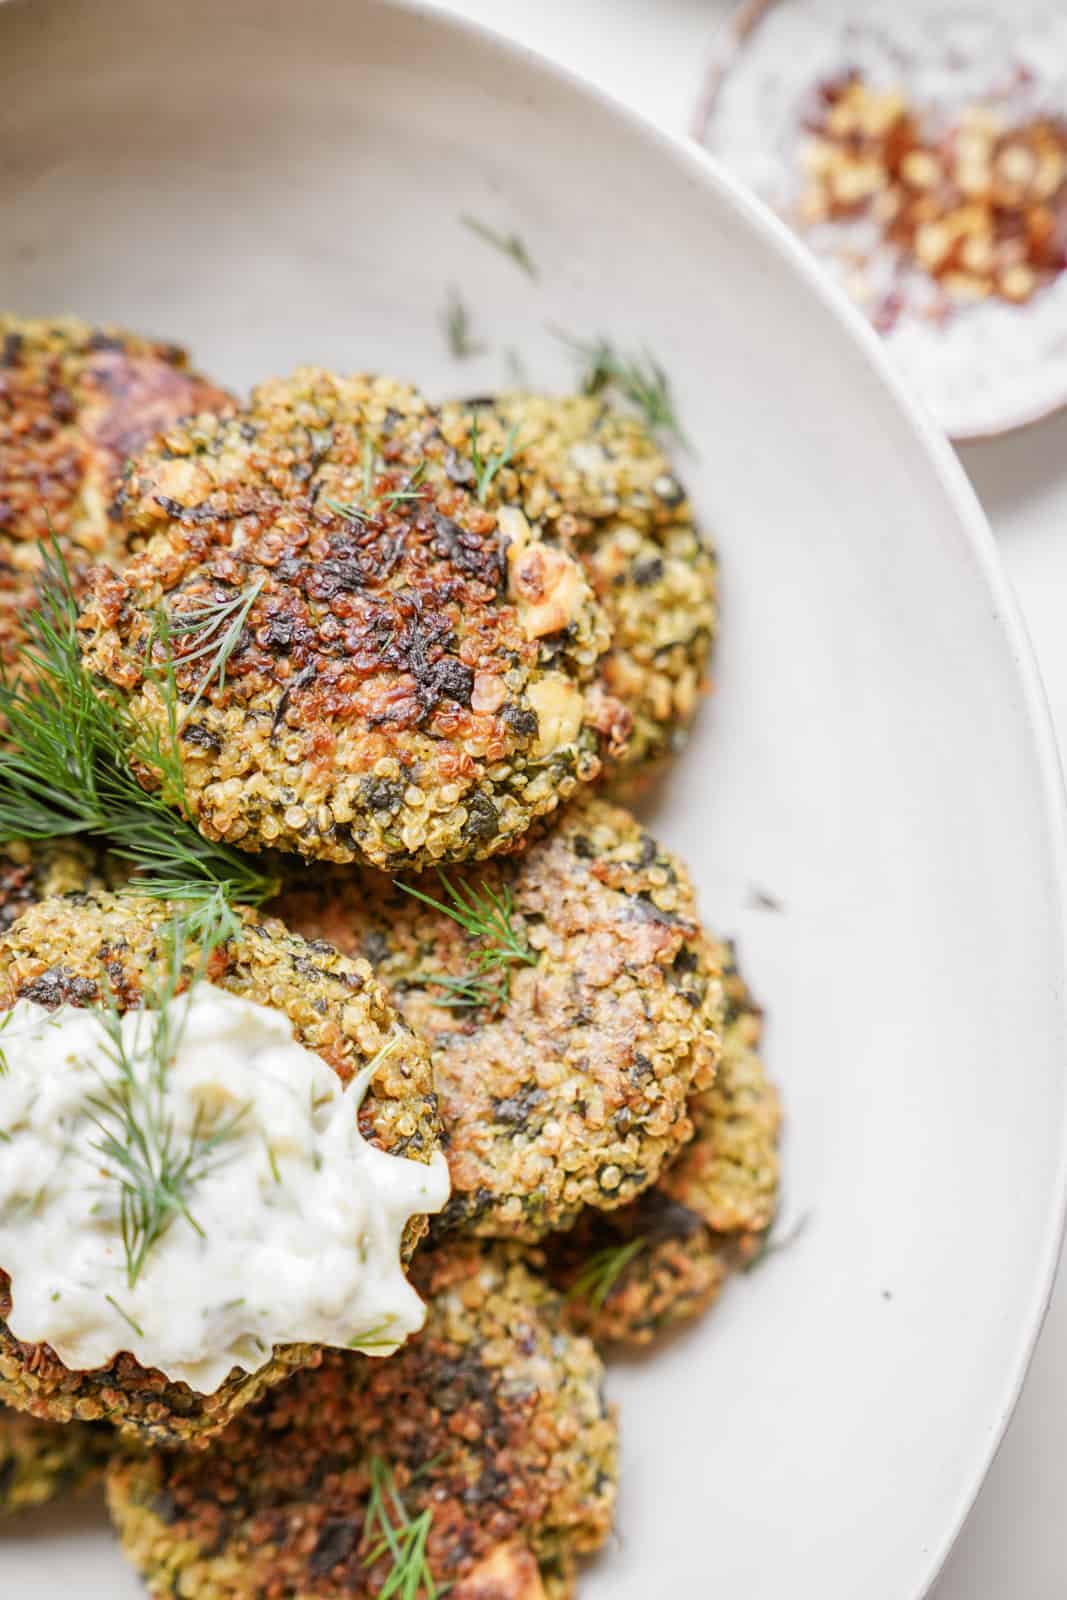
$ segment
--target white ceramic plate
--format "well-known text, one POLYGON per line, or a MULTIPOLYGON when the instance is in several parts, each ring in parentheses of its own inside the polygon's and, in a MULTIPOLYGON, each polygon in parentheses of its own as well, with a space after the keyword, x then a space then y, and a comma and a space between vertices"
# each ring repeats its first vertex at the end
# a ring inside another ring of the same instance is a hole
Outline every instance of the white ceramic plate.
MULTIPOLYGON (((15 0, 0 9, 0 300, 29 312, 70 308, 186 339, 214 374, 240 385, 305 357, 345 367, 381 366, 421 379, 435 392, 483 390, 502 379, 504 345, 518 348, 537 381, 562 380, 567 360, 545 323, 650 347, 674 376, 683 421, 700 449, 684 466, 723 555, 725 620, 716 695, 655 809, 658 827, 695 865, 708 918, 738 936, 745 967, 769 1011, 769 1054, 788 1107, 787 1212, 812 1214, 801 1239, 730 1290, 711 1319, 656 1358, 614 1371, 626 1440, 619 1538, 585 1582, 594 1600, 719 1593, 755 1600, 914 1600, 930 1582, 976 1490, 1015 1398, 1046 1301, 1060 1230, 1064 1164, 1062 841, 1057 769, 1033 665, 981 515, 950 453, 903 401, 874 342, 779 227, 697 155, 517 49, 435 15, 347 0, 150 0, 15 0), (461 286, 494 353, 458 369, 448 358, 437 325, 448 282, 461 286), (463 211, 522 235, 541 271, 535 284, 460 224, 463 211), (780 912, 757 908, 756 890, 776 896, 780 912)), ((123 1600, 139 1592, 94 1516, 66 1514, 1 1536, 0 1590, 21 1600, 123 1600)))

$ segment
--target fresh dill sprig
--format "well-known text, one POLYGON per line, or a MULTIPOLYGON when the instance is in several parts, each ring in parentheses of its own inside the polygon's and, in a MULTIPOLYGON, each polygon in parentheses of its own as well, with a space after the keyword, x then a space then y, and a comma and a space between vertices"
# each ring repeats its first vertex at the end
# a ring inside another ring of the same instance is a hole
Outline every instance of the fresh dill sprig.
MULTIPOLYGON (((225 892, 225 885, 204 885, 200 893, 186 894, 183 899, 181 922, 183 933, 196 943, 202 952, 209 954, 230 940, 239 937, 242 925, 231 900, 225 892)), ((174 894, 162 898, 177 898, 179 885, 173 884, 174 894)))
MULTIPOLYGON (((223 689, 227 667, 247 621, 251 608, 266 582, 266 575, 262 575, 244 589, 225 600, 207 603, 173 615, 161 605, 156 614, 154 636, 163 647, 165 680, 171 688, 171 676, 177 666, 205 659, 208 663, 201 681, 191 699, 183 702, 176 732, 188 721, 212 679, 216 679, 219 690, 223 689), (176 650, 174 641, 182 641, 176 650)), ((152 661, 151 642, 146 660, 152 661)), ((176 693, 171 702, 177 707, 176 693)))
POLYGON ((119 1216, 129 1288, 135 1287, 150 1252, 180 1216, 202 1237, 202 1231, 188 1207, 193 1190, 219 1164, 221 1147, 235 1135, 246 1108, 211 1123, 200 1106, 187 1133, 180 1135, 165 1105, 167 1077, 181 1043, 187 1009, 174 1010, 180 984, 194 985, 205 973, 210 956, 224 938, 225 917, 218 921, 199 944, 198 959, 191 976, 185 965, 190 931, 184 919, 176 914, 166 934, 162 967, 155 981, 145 986, 132 1041, 128 1038, 113 993, 105 990, 105 1005, 98 1015, 113 1073, 99 1072, 100 1090, 87 1100, 88 1115, 99 1136, 91 1147, 104 1160, 106 1174, 120 1186, 119 1216))
POLYGON ((580 387, 585 394, 594 395, 610 388, 615 390, 634 405, 651 431, 661 430, 671 433, 683 444, 689 444, 678 419, 669 378, 661 364, 646 350, 636 354, 626 354, 606 337, 583 341, 558 331, 558 335, 582 360, 580 387))
POLYGON ((446 997, 438 999, 436 1003, 442 1007, 453 1009, 471 1009, 486 1008, 494 1010, 500 1010, 509 998, 510 984, 506 971, 495 974, 487 972, 455 976, 440 974, 429 974, 429 980, 446 991, 446 997))
POLYGON ((323 503, 330 509, 347 521, 363 526, 369 522, 372 513, 354 502, 343 502, 331 497, 325 497, 323 503))
POLYGON ((344 519, 365 527, 371 519, 386 514, 400 504, 423 499, 422 487, 427 467, 425 459, 421 460, 398 489, 375 490, 373 446, 369 438, 364 440, 363 469, 363 504, 327 498, 325 504, 344 519))
POLYGON ((441 317, 441 324, 450 353, 455 360, 466 360, 485 353, 487 344, 472 337, 470 313, 458 290, 453 287, 449 291, 446 305, 441 317))
POLYGON ((587 1298, 592 1308, 598 1311, 602 1308, 608 1296, 626 1268, 645 1247, 647 1240, 639 1236, 625 1244, 605 1248, 591 1256, 577 1275, 568 1293, 568 1298, 587 1298))
POLYGON ((378 499, 378 504, 381 509, 387 511, 392 509, 398 504, 423 498, 421 488, 426 472, 427 464, 424 458, 408 477, 402 489, 385 491, 378 499))
POLYGON ((439 1002, 443 1006, 502 1006, 510 996, 511 968, 516 965, 536 965, 539 957, 513 922, 514 905, 510 887, 504 886, 498 893, 483 880, 481 888, 453 883, 442 869, 437 873, 447 898, 443 901, 397 879, 397 886, 404 892, 454 920, 479 947, 476 969, 460 978, 428 972, 424 979, 449 991, 449 997, 439 1002))
MULTIPOLYGON (((22 671, 14 676, 0 667, 0 720, 6 723, 8 739, 0 755, 0 844, 83 834, 130 861, 143 874, 132 890, 165 899, 203 902, 212 909, 221 901, 258 905, 276 891, 276 884, 245 855, 203 837, 188 817, 179 739, 185 709, 175 684, 176 658, 170 632, 187 624, 158 613, 150 636, 153 659, 145 672, 160 700, 165 724, 132 711, 109 685, 96 685, 83 665, 77 633, 77 612, 68 569, 58 545, 45 553, 38 605, 26 617, 28 639, 20 651, 22 671), (146 790, 135 773, 145 767, 158 775, 158 787, 146 790)), ((186 626, 196 659, 205 662, 204 684, 226 668, 254 597, 246 592, 186 626)))
POLYGON ((508 257, 532 280, 536 281, 539 277, 539 271, 521 237, 516 233, 504 234, 470 214, 462 214, 460 220, 470 231, 508 257))
POLYGON ((433 1517, 433 1509, 428 1507, 414 1518, 410 1516, 398 1493, 392 1471, 380 1457, 374 1456, 370 1460, 371 1491, 365 1516, 363 1539, 366 1546, 363 1557, 364 1568, 372 1567, 387 1554, 393 1559, 391 1568, 376 1600, 390 1600, 394 1595, 400 1600, 439 1600, 452 1585, 435 1582, 426 1554, 426 1548, 433 1517))
POLYGON ((519 424, 515 423, 509 431, 502 449, 498 452, 491 452, 483 458, 479 448, 477 413, 471 412, 471 442, 470 446, 471 462, 474 469, 476 493, 479 503, 484 504, 491 484, 500 471, 512 461, 519 424))
POLYGON ((374 1326, 358 1334, 348 1341, 348 1348, 366 1351, 377 1349, 393 1349, 398 1343, 397 1335, 388 1335, 388 1330, 395 1321, 395 1317, 390 1315, 374 1326))

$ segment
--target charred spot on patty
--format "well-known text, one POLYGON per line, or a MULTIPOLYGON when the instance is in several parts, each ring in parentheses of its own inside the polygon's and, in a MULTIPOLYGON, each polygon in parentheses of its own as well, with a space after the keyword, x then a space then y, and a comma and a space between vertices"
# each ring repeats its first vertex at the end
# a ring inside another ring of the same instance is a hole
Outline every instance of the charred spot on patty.
POLYGON ((540 540, 516 507, 487 508, 449 477, 436 416, 414 389, 385 378, 338 378, 313 368, 255 390, 248 409, 228 419, 196 418, 138 456, 122 490, 124 536, 133 553, 120 575, 97 571, 83 605, 79 627, 87 668, 152 726, 166 716, 153 676, 160 603, 171 621, 174 686, 181 703, 196 702, 197 739, 178 741, 188 808, 205 836, 251 850, 273 848, 340 862, 363 860, 388 869, 483 857, 514 848, 534 822, 600 773, 604 743, 625 717, 620 705, 608 713, 594 672, 610 638, 605 616, 576 558, 540 540), (182 621, 248 596, 244 622, 217 674, 209 671, 182 621))
POLYGON ((335 1351, 245 1412, 203 1452, 171 1451, 115 1461, 109 1476, 109 1505, 127 1553, 154 1589, 211 1593, 218 1600, 249 1600, 266 1594, 313 1595, 323 1600, 378 1593, 390 1580, 393 1562, 371 1503, 376 1484, 392 1520, 426 1518, 425 1556, 435 1583, 458 1597, 537 1594, 537 1572, 567 1576, 576 1557, 601 1546, 611 1526, 617 1471, 615 1422, 602 1397, 603 1370, 589 1341, 560 1330, 560 1300, 510 1253, 467 1246, 420 1254, 414 1276, 429 1304, 426 1327, 385 1362, 335 1351))

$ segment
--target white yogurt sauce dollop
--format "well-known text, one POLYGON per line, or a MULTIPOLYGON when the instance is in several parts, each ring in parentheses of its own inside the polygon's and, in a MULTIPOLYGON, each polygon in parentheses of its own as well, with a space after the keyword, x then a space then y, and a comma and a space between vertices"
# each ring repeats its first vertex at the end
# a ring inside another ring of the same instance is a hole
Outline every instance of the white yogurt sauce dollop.
MULTIPOLYGON (((11 1333, 20 1341, 48 1343, 67 1367, 84 1371, 107 1365, 120 1350, 205 1394, 215 1391, 233 1369, 256 1370, 279 1343, 311 1342, 388 1354, 422 1325, 425 1309, 400 1267, 400 1237, 411 1216, 441 1210, 450 1192, 447 1165, 439 1152, 429 1165, 380 1151, 362 1139, 356 1118, 367 1072, 346 1087, 322 1059, 296 1041, 286 1016, 202 981, 172 1003, 167 1015, 178 1042, 165 1073, 160 1111, 180 1149, 199 1128, 231 1124, 186 1195, 189 1218, 177 1212, 130 1285, 121 1221, 118 1167, 94 1148, 101 1140, 92 1103, 119 1072, 99 1011, 67 1007, 53 1013, 23 1000, 0 1019, 0 1265, 12 1279, 11 1333)), ((139 1078, 150 1071, 146 1039, 159 1022, 157 1012, 126 1012, 119 1025, 139 1078)))

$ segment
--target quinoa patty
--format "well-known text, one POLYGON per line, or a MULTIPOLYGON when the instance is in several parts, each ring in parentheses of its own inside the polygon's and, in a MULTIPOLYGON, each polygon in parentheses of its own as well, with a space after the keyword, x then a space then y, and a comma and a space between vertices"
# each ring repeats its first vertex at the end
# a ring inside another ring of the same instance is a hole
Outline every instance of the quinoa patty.
POLYGON ((0 848, 0 933, 4 932, 31 906, 44 899, 82 893, 91 887, 100 887, 94 852, 74 839, 44 842, 14 841, 0 848))
MULTIPOLYGON (((501 1247, 491 1252, 470 1244, 419 1255, 413 1276, 429 1303, 427 1326, 394 1356, 381 1362, 336 1351, 243 1414, 203 1452, 159 1452, 113 1462, 109 1477, 109 1504, 127 1553, 156 1596, 198 1595, 218 1600, 297 1596, 302 1600, 349 1600, 380 1595, 393 1565, 377 1521, 367 1515, 373 1475, 396 1488, 408 1517, 432 1516, 425 1550, 435 1583, 449 1587, 450 1600, 563 1600, 572 1593, 572 1559, 601 1546, 611 1527, 617 1470, 615 1423, 602 1398, 602 1367, 589 1341, 559 1331, 560 1299, 501 1247)), ((386 1488, 389 1519, 398 1530, 402 1519, 386 1488)))
MULTIPOLYGON (((241 936, 214 951, 206 968, 209 981, 230 992, 286 1013, 298 1042, 315 1051, 347 1082, 400 1030, 402 1045, 388 1053, 371 1081, 358 1114, 363 1136, 386 1151, 429 1162, 439 1145, 439 1121, 426 1047, 401 1023, 369 966, 323 945, 311 945, 276 922, 245 913, 241 936)), ((0 940, 0 1010, 26 998, 52 1009, 64 1004, 90 1005, 102 999, 103 978, 121 1010, 136 1005, 162 958, 162 936, 172 920, 173 908, 154 901, 99 892, 76 899, 49 900, 29 908, 0 940)), ((119 1354, 111 1366, 88 1373, 69 1371, 47 1346, 20 1343, 0 1320, 0 1398, 40 1418, 93 1420, 104 1417, 163 1442, 219 1430, 232 1414, 298 1365, 317 1358, 317 1352, 300 1345, 276 1347, 271 1361, 254 1373, 235 1372, 214 1395, 204 1396, 136 1363, 128 1353, 119 1354)), ((0 1319, 10 1312, 10 1281, 0 1269, 0 1319)), ((405 1253, 409 1256, 426 1225, 416 1219, 405 1234, 405 1253)))
POLYGON ((655 1185, 629 1207, 609 1215, 588 1211, 573 1231, 545 1242, 550 1277, 567 1295, 568 1323, 604 1345, 645 1345, 667 1329, 698 1317, 716 1296, 731 1271, 753 1260, 774 1217, 778 1193, 777 1139, 780 1122, 779 1099, 759 1057, 761 1015, 736 968, 732 947, 722 946, 727 1006, 721 1061, 714 1085, 691 1098, 690 1113, 696 1130, 693 1139, 655 1185))
POLYGON ((577 560, 536 538, 516 508, 489 509, 451 480, 436 418, 414 390, 386 378, 336 378, 315 368, 256 389, 248 409, 223 422, 197 420, 139 457, 125 485, 123 518, 130 543, 144 542, 120 577, 98 570, 81 621, 87 665, 125 694, 135 715, 163 724, 158 684, 144 678, 145 653, 163 601, 172 619, 246 595, 253 603, 220 682, 187 640, 176 645, 178 694, 186 703, 203 691, 179 741, 188 805, 203 834, 253 851, 272 847, 340 862, 363 860, 387 868, 484 857, 514 846, 533 822, 601 771, 600 745, 625 729, 600 693, 585 693, 609 639, 606 621, 577 560))
POLYGON ((633 730, 612 771, 622 779, 681 746, 699 702, 718 621, 717 566, 714 554, 695 525, 687 498, 667 459, 643 422, 594 396, 551 397, 517 391, 477 406, 454 404, 442 408, 442 430, 460 460, 469 457, 473 415, 477 420, 479 454, 500 450, 514 428, 513 458, 493 482, 492 493, 520 505, 542 536, 574 550, 611 623, 612 646, 599 665, 599 683, 608 699, 621 702, 633 715, 633 730))
POLYGON ((99 1478, 114 1440, 114 1430, 104 1424, 61 1424, 42 1422, 0 1406, 0 1518, 38 1507, 64 1494, 83 1488, 99 1478))
POLYGON ((227 394, 187 369, 183 350, 111 328, 96 328, 75 319, 27 320, 0 313, 0 661, 13 662, 24 635, 24 612, 31 605, 44 542, 56 535, 78 583, 88 562, 115 555, 123 547, 113 507, 125 461, 153 435, 188 413, 229 409, 227 394))
POLYGON ((685 1107, 692 1087, 711 1081, 718 1053, 722 1000, 718 956, 701 931, 688 874, 624 809, 587 797, 566 809, 555 828, 517 857, 408 881, 424 893, 445 901, 448 885, 469 897, 493 894, 511 907, 509 922, 528 959, 508 967, 509 993, 475 1006, 434 978, 459 979, 475 971, 486 942, 470 936, 452 919, 376 873, 328 872, 293 882, 276 907, 291 927, 372 961, 407 1021, 430 1045, 453 1187, 452 1200, 433 1226, 436 1233, 457 1227, 480 1236, 536 1240, 550 1229, 566 1227, 586 1205, 620 1207, 649 1185, 693 1132, 685 1107))

